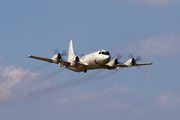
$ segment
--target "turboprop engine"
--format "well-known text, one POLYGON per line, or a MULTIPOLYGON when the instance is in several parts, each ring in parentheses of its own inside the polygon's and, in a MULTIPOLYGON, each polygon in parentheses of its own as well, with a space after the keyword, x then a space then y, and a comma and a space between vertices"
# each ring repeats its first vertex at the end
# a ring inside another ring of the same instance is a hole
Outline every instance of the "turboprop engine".
POLYGON ((129 59, 127 62, 123 63, 130 67, 134 64, 136 64, 136 62, 134 58, 129 59))
POLYGON ((117 59, 114 59, 108 63, 109 68, 108 69, 110 70, 115 68, 118 63, 119 63, 117 59))
POLYGON ((127 62, 123 63, 130 67, 135 64, 136 64, 136 61, 141 61, 142 60, 140 56, 138 55, 135 60, 135 58, 134 58, 132 53, 128 55, 130 58, 127 62))
POLYGON ((114 59, 108 63, 109 69, 108 67, 109 70, 114 69, 117 65, 118 64, 122 64, 117 60, 121 59, 122 56, 118 54, 117 55, 117 59, 114 59))
POLYGON ((60 54, 58 49, 55 49, 54 51, 55 55, 51 58, 53 61, 53 62, 58 64, 60 60, 64 61, 62 57, 62 56, 66 56, 67 54, 67 52, 65 50, 61 53, 63 54, 60 54))
POLYGON ((76 66, 76 65, 79 61, 79 57, 77 56, 75 57, 74 57, 70 63, 71 63, 70 66, 76 66))
POLYGON ((52 59, 54 63, 58 63, 61 58, 62 60, 62 58, 60 53, 58 53, 51 58, 52 59))

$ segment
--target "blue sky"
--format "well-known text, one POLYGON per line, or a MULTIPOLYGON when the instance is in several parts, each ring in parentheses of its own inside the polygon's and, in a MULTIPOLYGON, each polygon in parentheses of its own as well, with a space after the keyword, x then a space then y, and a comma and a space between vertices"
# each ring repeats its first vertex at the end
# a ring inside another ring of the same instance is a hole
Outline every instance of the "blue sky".
POLYGON ((179 0, 97 0, 68 0, 64 1, 60 0, 34 0, 30 1, 18 0, 0 0, 0 7, 0 81, 0 119, 4 120, 8 120, 12 119, 17 120, 23 119, 30 120, 37 120, 42 119, 47 120, 52 119, 56 120, 60 119, 89 120, 107 120, 111 119, 136 120, 170 120, 179 120, 180 102, 179 76, 180 60, 180 15, 179 0), (133 68, 126 68, 115 71, 104 70, 102 71, 96 70, 88 71, 86 74, 82 73, 78 73, 62 68, 54 64, 46 64, 45 62, 26 58, 29 54, 50 58, 54 55, 53 50, 57 48, 61 51, 65 50, 68 51, 69 42, 72 38, 75 50, 78 55, 82 53, 87 54, 101 49, 105 49, 109 51, 111 56, 115 58, 117 53, 121 54, 123 57, 120 61, 124 62, 128 60, 128 54, 133 52, 135 57, 139 54, 142 58, 142 62, 153 62, 153 66, 144 66, 137 70, 133 68))

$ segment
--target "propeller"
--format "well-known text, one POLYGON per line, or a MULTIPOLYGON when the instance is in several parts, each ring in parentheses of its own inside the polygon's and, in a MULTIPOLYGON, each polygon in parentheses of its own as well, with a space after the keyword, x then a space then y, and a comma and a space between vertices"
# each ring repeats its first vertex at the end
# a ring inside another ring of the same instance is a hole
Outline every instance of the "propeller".
POLYGON ((59 53, 59 49, 57 48, 53 51, 55 54, 59 53))
POLYGON ((123 55, 117 54, 117 56, 115 60, 115 64, 123 64, 117 60, 119 60, 123 57, 121 56, 123 55))
POLYGON ((127 56, 130 58, 132 58, 132 63, 135 64, 136 64, 136 61, 141 61, 142 59, 140 55, 137 56, 136 59, 133 57, 133 53, 131 53, 127 56))
POLYGON ((80 62, 80 57, 84 56, 84 53, 81 53, 80 56, 78 56, 76 51, 74 51, 75 56, 76 54, 75 60, 76 62, 80 62))
POLYGON ((76 56, 75 61, 78 62, 79 62, 79 58, 80 57, 76 56))
MULTIPOLYGON (((84 53, 81 53, 79 57, 81 57, 85 55, 84 53)), ((76 51, 74 51, 74 54, 78 56, 76 51)))
POLYGON ((127 56, 130 58, 133 58, 133 53, 131 53, 127 56))
POLYGON ((80 57, 84 56, 84 53, 81 53, 80 57))
POLYGON ((117 58, 118 60, 122 58, 122 55, 118 54, 117 53, 117 58))
POLYGON ((106 69, 118 71, 119 68, 120 67, 117 67, 119 63, 120 64, 124 64, 118 61, 123 57, 119 54, 117 54, 116 59, 115 59, 111 57, 111 61, 107 64, 110 66, 106 69), (118 69, 114 69, 116 68, 118 68, 118 69))
POLYGON ((67 56, 67 53, 64 49, 63 51, 60 55, 59 50, 57 47, 53 52, 56 54, 58 54, 58 59, 59 59, 63 60, 62 56, 67 56))
POLYGON ((142 59, 139 54, 136 58, 136 61, 141 61, 142 59))

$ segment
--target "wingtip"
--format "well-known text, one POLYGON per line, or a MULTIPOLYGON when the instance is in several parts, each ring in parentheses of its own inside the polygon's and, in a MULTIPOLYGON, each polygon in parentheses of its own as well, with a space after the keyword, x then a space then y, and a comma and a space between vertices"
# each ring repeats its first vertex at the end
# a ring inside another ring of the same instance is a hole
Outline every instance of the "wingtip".
POLYGON ((33 55, 30 55, 26 57, 30 58, 33 57, 31 56, 33 55))

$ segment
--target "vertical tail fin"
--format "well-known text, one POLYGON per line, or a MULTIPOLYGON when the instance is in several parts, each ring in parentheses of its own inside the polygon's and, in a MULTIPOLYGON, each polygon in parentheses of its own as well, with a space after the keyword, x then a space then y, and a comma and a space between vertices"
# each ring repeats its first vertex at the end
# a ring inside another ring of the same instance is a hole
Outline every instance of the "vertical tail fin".
POLYGON ((69 44, 69 50, 68 61, 69 61, 74 58, 76 57, 76 54, 75 56, 73 48, 73 44, 72 39, 69 44))

